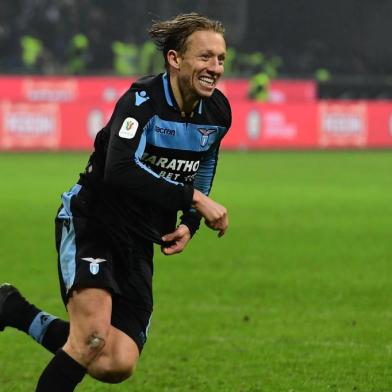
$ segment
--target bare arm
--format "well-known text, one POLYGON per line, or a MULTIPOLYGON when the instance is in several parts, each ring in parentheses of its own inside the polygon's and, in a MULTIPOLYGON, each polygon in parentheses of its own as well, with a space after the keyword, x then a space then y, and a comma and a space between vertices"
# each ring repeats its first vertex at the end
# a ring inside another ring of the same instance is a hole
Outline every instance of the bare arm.
POLYGON ((219 232, 218 235, 220 237, 224 235, 227 230, 228 226, 228 213, 226 208, 222 205, 216 202, 196 189, 194 189, 192 205, 201 216, 205 218, 205 222, 207 226, 211 229, 219 232))

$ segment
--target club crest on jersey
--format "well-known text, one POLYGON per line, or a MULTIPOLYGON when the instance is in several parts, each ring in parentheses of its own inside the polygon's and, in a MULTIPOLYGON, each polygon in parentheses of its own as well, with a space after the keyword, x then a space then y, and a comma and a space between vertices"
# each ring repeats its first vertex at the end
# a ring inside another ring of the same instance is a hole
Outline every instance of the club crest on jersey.
POLYGON ((82 260, 84 260, 90 263, 90 267, 89 267, 91 274, 95 275, 98 274, 100 267, 99 263, 106 261, 105 259, 88 257, 86 258, 82 258, 82 260))
POLYGON ((122 138, 128 139, 132 139, 135 135, 139 125, 137 120, 133 118, 129 117, 127 117, 124 121, 121 128, 119 132, 119 136, 122 138))
POLYGON ((204 128, 197 128, 198 132, 200 132, 202 136, 201 139, 200 143, 202 147, 206 146, 209 139, 209 136, 217 131, 216 129, 212 128, 208 129, 204 128))

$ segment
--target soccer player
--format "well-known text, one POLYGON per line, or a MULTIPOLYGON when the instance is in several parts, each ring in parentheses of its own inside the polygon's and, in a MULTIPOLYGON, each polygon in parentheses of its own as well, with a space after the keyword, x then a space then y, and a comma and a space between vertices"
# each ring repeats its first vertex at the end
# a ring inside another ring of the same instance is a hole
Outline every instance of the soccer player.
POLYGON ((231 125, 231 112, 229 102, 215 86, 223 73, 226 48, 222 23, 194 13, 180 15, 171 20, 154 23, 148 32, 164 55, 166 72, 160 75, 141 78, 120 98, 108 123, 97 135, 92 153, 85 171, 71 190, 62 195, 62 204, 56 217, 56 241, 61 292, 69 317, 68 323, 39 309, 22 297, 19 291, 11 285, 5 284, 0 287, 0 330, 10 326, 26 332, 55 355, 41 374, 36 392, 71 392, 87 373, 98 380, 110 383, 120 383, 131 375, 145 343, 152 310, 153 243, 160 244, 164 255, 171 255, 181 252, 199 227, 202 217, 210 229, 217 231, 219 236, 224 235, 228 227, 228 217, 226 208, 208 197, 217 165, 219 144, 231 125), (178 225, 177 214, 180 210, 182 214, 178 225))

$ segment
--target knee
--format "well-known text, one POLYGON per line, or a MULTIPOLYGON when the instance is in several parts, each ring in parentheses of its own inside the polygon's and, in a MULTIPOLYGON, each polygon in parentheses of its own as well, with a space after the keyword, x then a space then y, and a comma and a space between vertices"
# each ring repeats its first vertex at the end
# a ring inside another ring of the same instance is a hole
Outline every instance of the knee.
POLYGON ((131 377, 134 372, 135 368, 135 363, 128 361, 121 361, 113 359, 109 359, 105 361, 100 361, 100 365, 95 366, 94 373, 89 372, 91 376, 102 382, 113 384, 120 383, 131 377))
POLYGON ((72 330, 65 347, 66 348, 68 346, 77 358, 80 363, 87 367, 88 367, 102 351, 107 343, 108 340, 109 330, 108 328, 101 328, 89 328, 80 334, 72 334, 72 330))
POLYGON ((134 372, 139 356, 139 349, 134 341, 122 332, 113 327, 111 327, 110 339, 102 350, 91 363, 87 370, 90 376, 100 381, 108 383, 119 383, 129 378, 134 372))

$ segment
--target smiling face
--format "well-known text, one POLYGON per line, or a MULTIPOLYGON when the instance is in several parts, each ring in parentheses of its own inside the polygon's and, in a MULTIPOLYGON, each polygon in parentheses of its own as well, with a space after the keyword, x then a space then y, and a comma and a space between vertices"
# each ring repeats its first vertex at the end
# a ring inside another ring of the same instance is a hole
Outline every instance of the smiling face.
POLYGON ((186 49, 184 53, 180 53, 173 51, 169 51, 169 63, 173 69, 171 73, 174 77, 174 82, 173 91, 176 96, 177 86, 181 96, 180 101, 186 106, 202 98, 211 96, 224 70, 224 63, 226 52, 226 45, 223 36, 219 33, 208 30, 204 31, 197 31, 190 35, 186 44, 186 49))

